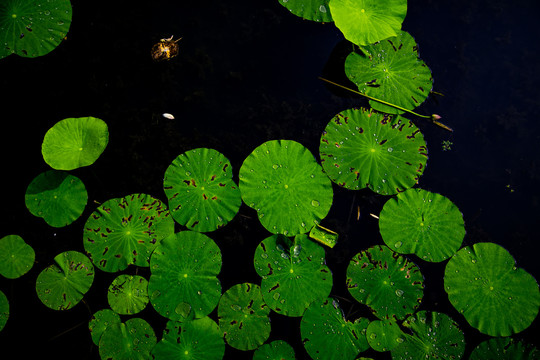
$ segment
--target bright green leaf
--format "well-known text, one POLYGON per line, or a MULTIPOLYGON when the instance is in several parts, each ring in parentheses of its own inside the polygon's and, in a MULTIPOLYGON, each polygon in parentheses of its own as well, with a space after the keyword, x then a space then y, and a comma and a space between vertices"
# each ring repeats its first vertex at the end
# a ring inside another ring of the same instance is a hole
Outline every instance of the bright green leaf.
POLYGON ((108 302, 112 310, 119 314, 124 315, 136 314, 145 308, 149 300, 147 288, 148 286, 148 281, 140 275, 132 275, 122 274, 115 278, 109 287, 107 295, 108 302))
POLYGON ((10 279, 18 278, 28 272, 33 266, 35 258, 35 253, 32 247, 24 242, 24 241, 19 235, 7 235, 0 239, 0 275, 10 279))

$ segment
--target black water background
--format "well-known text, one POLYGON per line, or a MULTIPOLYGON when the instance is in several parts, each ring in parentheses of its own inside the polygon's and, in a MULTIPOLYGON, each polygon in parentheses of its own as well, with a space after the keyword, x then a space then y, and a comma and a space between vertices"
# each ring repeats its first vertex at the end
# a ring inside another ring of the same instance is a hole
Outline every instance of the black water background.
MULTIPOLYGON (((331 24, 319 24, 301 20, 274 1, 156 1, 140 6, 128 1, 73 1, 73 23, 66 41, 48 55, 31 60, 13 56, 0 60, 2 91, 2 178, 1 235, 20 234, 36 251, 36 264, 28 274, 17 280, 0 279, 0 287, 10 300, 11 316, 0 336, 0 344, 5 354, 25 354, 39 348, 44 356, 63 358, 98 358, 97 348, 92 345, 85 325, 90 313, 106 306, 105 288, 115 276, 97 271, 95 283, 85 299, 90 309, 81 304, 67 312, 55 312, 44 307, 36 297, 34 288, 37 275, 61 251, 82 249, 82 224, 98 202, 140 191, 165 200, 161 182, 165 169, 178 154, 196 147, 212 147, 229 157, 236 174, 244 158, 257 146, 267 140, 283 138, 299 141, 317 155, 321 131, 335 113, 365 101, 325 86, 316 76, 343 77, 339 63, 348 48, 338 30, 331 24), (66 228, 53 229, 28 213, 23 203, 26 186, 38 174, 49 169, 40 156, 41 139, 48 128, 64 117, 96 116, 109 124, 110 144, 96 164, 73 172, 86 183, 90 201, 81 219, 66 228), (153 43, 172 34, 183 37, 180 57, 166 63, 152 63, 148 52, 153 43), (160 117, 164 111, 176 115, 173 121, 160 117)), ((418 120, 428 145, 429 161, 418 187, 446 195, 463 211, 467 232, 465 245, 488 240, 504 246, 516 259, 517 264, 539 279, 540 269, 537 225, 539 221, 539 127, 536 115, 540 101, 536 88, 539 78, 539 31, 535 23, 540 5, 534 1, 442 1, 411 0, 403 29, 411 33, 420 45, 420 54, 433 71, 434 89, 446 96, 429 99, 418 111, 441 114, 445 123, 456 130, 451 134, 418 120), (442 140, 453 141, 452 151, 442 151, 442 140)), ((335 187, 335 202, 324 224, 340 232, 340 245, 327 252, 328 263, 334 274, 334 295, 347 296, 343 277, 349 259, 357 252, 375 244, 382 244, 375 220, 366 214, 379 212, 386 198, 372 195, 369 191, 351 192, 335 187), (356 206, 362 209, 361 221, 356 221, 356 206)), ((224 262, 220 278, 224 291, 238 282, 259 282, 251 261, 256 244, 268 235, 256 221, 253 211, 245 206, 230 225, 210 235, 221 246, 224 262)), ((422 309, 444 311, 460 323, 466 334, 468 352, 486 337, 466 325, 466 321, 450 307, 442 286, 444 264, 429 264, 411 257, 420 267, 427 281, 422 309)), ((308 358, 301 346, 297 320, 273 315, 271 339, 284 339, 294 344, 299 359, 308 358)), ((152 323, 159 337, 165 322, 149 307, 140 315, 152 323)), ((519 336, 533 343, 540 333, 539 319, 519 336)), ((362 307, 342 302, 346 312, 354 312, 353 316, 368 315, 362 307)), ((239 358, 244 355, 227 347, 226 359, 239 358)))

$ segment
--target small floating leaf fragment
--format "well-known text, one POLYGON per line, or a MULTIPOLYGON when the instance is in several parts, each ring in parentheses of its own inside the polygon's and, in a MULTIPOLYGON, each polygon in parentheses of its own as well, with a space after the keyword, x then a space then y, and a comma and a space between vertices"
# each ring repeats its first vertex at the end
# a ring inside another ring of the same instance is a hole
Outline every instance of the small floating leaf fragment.
POLYGON ((163 117, 167 119, 174 120, 175 118, 172 114, 168 113, 163 113, 162 116, 163 117))

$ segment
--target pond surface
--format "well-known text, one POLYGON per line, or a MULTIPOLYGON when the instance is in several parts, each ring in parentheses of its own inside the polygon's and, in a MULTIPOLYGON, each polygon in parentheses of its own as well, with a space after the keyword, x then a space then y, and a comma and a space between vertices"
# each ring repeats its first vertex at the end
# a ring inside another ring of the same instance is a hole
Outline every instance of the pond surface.
MULTIPOLYGON (((154 1, 138 7, 131 1, 73 1, 73 21, 66 40, 50 54, 33 60, 11 56, 0 61, 3 107, 2 170, 4 186, 0 236, 19 233, 36 251, 36 263, 30 272, 18 280, 0 279, 0 288, 10 299, 11 317, 0 337, 3 352, 21 354, 39 347, 43 355, 81 359, 100 358, 85 326, 91 313, 107 306, 105 289, 115 276, 99 272, 85 301, 67 312, 47 310, 38 300, 34 289, 36 276, 60 251, 82 250, 82 226, 99 202, 133 193, 148 193, 165 201, 162 185, 164 171, 176 156, 195 147, 215 148, 230 159, 237 181, 238 170, 248 153, 267 140, 288 139, 300 142, 317 155, 321 132, 335 113, 354 106, 366 105, 365 100, 326 86, 317 76, 343 80, 340 64, 350 48, 334 25, 308 22, 293 15, 275 0, 198 1, 194 2, 154 1), (94 165, 73 172, 85 182, 90 200, 82 217, 67 228, 52 229, 29 213, 23 204, 26 187, 35 176, 48 169, 40 154, 44 132, 62 118, 95 116, 108 122, 111 140, 104 154, 94 165), (149 51, 155 42, 171 35, 180 38, 180 56, 168 62, 153 63, 149 51), (165 119, 161 113, 172 113, 176 119, 165 119)), ((537 87, 540 76, 540 31, 536 25, 540 4, 536 1, 441 1, 419 0, 410 2, 403 28, 414 36, 420 48, 420 56, 432 70, 435 90, 445 95, 430 97, 417 111, 426 114, 439 113, 453 134, 418 119, 429 150, 428 165, 417 186, 450 198, 463 213, 467 232, 464 245, 490 241, 504 246, 522 267, 538 279, 540 275, 538 223, 540 219, 540 127, 537 115, 540 103, 537 87), (451 149, 444 149, 443 141, 451 141, 451 149)), ((351 318, 370 315, 362 305, 355 304, 345 288, 345 269, 354 254, 373 245, 382 244, 376 220, 367 214, 378 214, 387 198, 365 190, 354 192, 334 186, 334 204, 323 224, 340 233, 339 244, 327 253, 327 262, 334 275, 333 295, 348 298, 342 305, 351 318)), ((251 262, 257 244, 269 235, 258 222, 255 212, 246 205, 228 226, 208 235, 220 246, 224 260, 220 278, 224 290, 240 282, 261 282, 251 262)), ((459 323, 466 335, 467 354, 486 337, 474 329, 450 306, 441 282, 445 263, 430 264, 411 256, 424 273, 426 288, 421 309, 445 312, 459 323)), ((298 359, 309 359, 300 342, 299 319, 273 315, 271 340, 284 339, 295 347, 298 359)), ((142 314, 159 336, 166 322, 149 307, 142 314)), ((531 327, 517 336, 539 346, 540 322, 538 317, 531 327)), ((252 358, 228 347, 225 359, 252 358)), ((370 353, 378 359, 385 355, 370 353)))

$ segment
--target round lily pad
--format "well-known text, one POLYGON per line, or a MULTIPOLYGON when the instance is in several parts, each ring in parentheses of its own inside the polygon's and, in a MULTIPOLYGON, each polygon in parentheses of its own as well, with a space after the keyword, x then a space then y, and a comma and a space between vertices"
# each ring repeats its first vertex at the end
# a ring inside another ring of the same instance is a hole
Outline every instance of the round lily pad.
POLYGON ((261 288, 263 299, 270 308, 280 314, 290 316, 301 316, 312 301, 329 296, 333 282, 331 270, 325 265, 325 251, 321 246, 308 238, 305 234, 295 236, 294 241, 282 235, 274 235, 262 241, 255 250, 254 263, 257 273, 262 277, 261 288))
POLYGON ((423 277, 418 267, 413 263, 384 246, 374 246, 355 255, 352 259, 347 269, 347 287, 352 296, 359 302, 368 306, 375 315, 381 319, 403 319, 408 315, 412 314, 419 305, 423 296, 423 277))
POLYGON ((369 348, 365 333, 369 320, 365 318, 360 318, 353 322, 348 321, 344 319, 343 313, 337 301, 331 298, 321 301, 314 301, 306 311, 301 321, 300 328, 302 341, 307 352, 314 360, 351 360, 356 359, 359 353, 364 351, 369 348))
POLYGON ((82 253, 75 251, 67 251, 57 255, 54 259, 55 263, 44 269, 38 276, 36 282, 36 290, 38 297, 44 305, 54 310, 67 310, 78 304, 93 283, 94 275, 94 268, 90 260, 82 253))
POLYGON ((212 231, 225 225, 235 216, 241 206, 241 197, 238 187, 232 178, 232 167, 229 161, 220 153, 213 149, 199 148, 187 152, 178 156, 166 170, 164 178, 164 190, 169 202, 169 207, 175 220, 189 229, 202 232, 212 231))
POLYGON ((386 245, 396 252, 403 254, 414 254, 426 261, 439 262, 447 259, 457 252, 462 243, 465 233, 463 216, 457 207, 448 199, 441 195, 420 189, 409 189, 386 202, 380 214, 379 221, 380 233, 386 245))
POLYGON ((340 29, 346 39, 358 45, 364 45, 371 44, 389 37, 396 36, 400 29, 407 12, 407 0, 331 0, 329 3, 331 13, 336 26, 340 29))
MULTIPOLYGON (((345 62, 345 72, 350 81, 356 84, 360 92, 370 96, 410 110, 415 109, 426 99, 432 88, 433 81, 430 68, 418 57, 418 46, 412 36, 404 31, 402 31, 396 36, 362 48, 363 53, 351 52, 345 62)), ((401 114, 403 111, 370 99, 370 106, 377 111, 393 114, 401 114)))
POLYGON ((168 321, 164 331, 162 340, 158 342, 151 352, 154 360, 167 359, 214 360, 221 360, 225 352, 225 343, 223 337, 223 333, 215 322, 207 317, 185 322, 168 321))
POLYGON ((144 277, 137 275, 132 275, 122 274, 115 278, 109 287, 107 296, 110 307, 118 314, 125 315, 135 314, 143 310, 146 306, 149 300, 147 288, 148 286, 148 282, 144 277))
POLYGON ((109 134, 107 125, 103 120, 92 117, 82 117, 80 118, 68 118, 58 122, 48 130, 44 137, 42 145, 42 154, 46 163, 54 169, 59 170, 71 170, 90 165, 96 161, 105 149, 108 143, 109 134))
POLYGON ((540 305, 540 290, 534 277, 524 270, 516 267, 513 257, 502 247, 493 243, 477 243, 471 247, 467 246, 458 251, 449 261, 445 269, 444 282, 444 287, 451 303, 465 318, 471 326, 483 333, 493 336, 508 336, 520 332, 528 327, 534 320, 538 313, 540 305))
POLYGON ((297 0, 293 1, 285 0, 279 0, 279 3, 288 9, 291 13, 304 19, 309 20, 320 22, 333 22, 333 21, 328 4, 330 0, 297 0))
POLYGON ((436 359, 461 359, 463 355, 465 348, 464 334, 459 328, 456 322, 451 319, 448 315, 442 313, 426 311, 421 311, 409 317, 402 325, 409 330, 404 336, 406 340, 401 344, 392 350, 392 359, 397 360, 436 359))
POLYGON ((294 350, 291 345, 286 342, 282 340, 277 340, 269 343, 264 344, 256 350, 253 355, 253 360, 295 360, 295 354, 294 350))
POLYGON ((99 341, 103 333, 109 326, 122 323, 119 314, 110 309, 102 309, 93 314, 88 326, 91 336, 92 340, 95 345, 99 345, 99 341))
POLYGON ((239 185, 244 202, 257 211, 260 222, 271 233, 291 236, 307 232, 322 219, 327 215, 332 203, 333 195, 332 184, 307 148, 297 142, 288 140, 272 140, 264 143, 255 149, 245 160, 239 171, 239 185))
POLYGON ((320 141, 320 153, 322 166, 332 181, 345 188, 356 190, 368 187, 377 193, 385 195, 391 195, 405 190, 415 185, 423 172, 428 158, 426 145, 422 133, 411 121, 399 116, 395 117, 361 108, 359 109, 348 109, 337 114, 326 127, 320 141))
POLYGON ((34 178, 27 188, 25 195, 25 204, 29 211, 35 216, 43 218, 48 225, 55 227, 60 227, 67 226, 80 217, 84 210, 88 199, 88 195, 85 187, 82 181, 77 177, 61 171, 50 170, 40 174, 34 178))
POLYGON ((221 295, 221 284, 217 277, 221 269, 222 260, 220 250, 213 240, 203 234, 190 231, 183 231, 170 236, 163 240, 155 250, 151 258, 151 274, 148 286, 148 292, 150 296, 150 302, 158 313, 172 320, 182 321, 192 318, 201 318, 208 315, 217 305, 221 295))
POLYGON ((97 208, 89 217, 84 227, 83 242, 86 251, 96 266, 103 271, 114 272, 126 269, 128 265, 132 264, 143 267, 148 267, 150 255, 160 240, 174 233, 174 222, 164 203, 157 199, 145 194, 133 194, 125 197, 108 200, 97 208))
POLYGON ((3 44, 0 48, 0 59, 5 57, 13 53, 23 57, 36 57, 44 55, 56 48, 62 41, 69 30, 72 18, 72 8, 69 0, 35 0, 31 1, 9 0, 3 0, 0 6, 0 43, 3 44))
POLYGON ((0 275, 10 279, 18 278, 28 272, 33 266, 35 258, 35 253, 32 247, 24 242, 24 240, 18 235, 8 235, 0 238, 0 275))
POLYGON ((99 352, 101 359, 121 360, 144 360, 150 358, 150 352, 156 344, 157 340, 154 332, 152 328, 145 320, 138 318, 132 318, 123 323, 113 324, 106 328, 101 337, 99 343, 99 352))
POLYGON ((0 331, 4 328, 8 320, 9 316, 9 302, 5 294, 1 291, 0 292, 0 331))
POLYGON ((233 347, 240 350, 252 350, 263 344, 268 338, 270 334, 270 321, 268 317, 270 310, 263 300, 260 287, 257 285, 249 283, 241 283, 233 286, 224 293, 219 303, 218 309, 219 325, 221 329, 225 334, 225 338, 228 344, 233 347))
POLYGON ((366 337, 370 347, 377 351, 382 352, 390 351, 405 341, 404 333, 401 330, 396 322, 389 320, 376 320, 371 322, 370 322, 366 330, 366 337))
POLYGON ((540 351, 535 347, 513 338, 503 338, 499 337, 497 338, 492 338, 481 343, 473 350, 468 360, 484 360, 488 359, 499 360, 540 360, 540 351))

